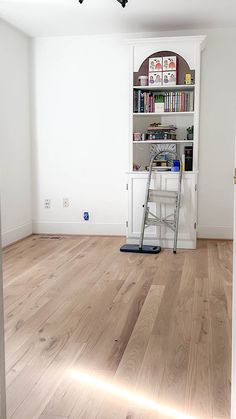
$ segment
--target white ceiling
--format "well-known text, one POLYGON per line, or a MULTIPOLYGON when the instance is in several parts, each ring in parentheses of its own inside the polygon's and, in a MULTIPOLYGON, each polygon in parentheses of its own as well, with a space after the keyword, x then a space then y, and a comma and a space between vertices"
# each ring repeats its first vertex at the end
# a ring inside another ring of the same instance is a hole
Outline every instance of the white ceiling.
POLYGON ((217 27, 236 26, 236 0, 130 0, 124 10, 116 0, 85 0, 82 5, 76 0, 0 0, 0 17, 32 36, 80 35, 87 34, 99 34, 139 32, 157 32, 161 30, 167 30, 211 28, 217 27))

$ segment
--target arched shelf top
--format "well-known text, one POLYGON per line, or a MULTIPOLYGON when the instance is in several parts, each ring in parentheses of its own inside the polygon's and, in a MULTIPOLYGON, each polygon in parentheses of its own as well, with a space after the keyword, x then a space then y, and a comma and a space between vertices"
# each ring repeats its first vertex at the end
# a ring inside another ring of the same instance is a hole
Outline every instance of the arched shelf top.
POLYGON ((190 73, 194 81, 195 79, 195 71, 190 65, 186 58, 179 54, 173 49, 169 50, 165 50, 161 49, 163 50, 156 50, 152 51, 152 54, 148 55, 147 54, 147 50, 143 61, 141 62, 139 67, 134 72, 134 85, 138 85, 138 77, 140 76, 144 76, 144 75, 148 76, 149 72, 149 60, 150 58, 159 57, 165 57, 176 56, 177 58, 177 66, 178 80, 178 84, 184 84, 184 81, 186 73, 190 73))
POLYGON ((158 49, 153 47, 148 49, 146 47, 142 54, 140 50, 138 54, 135 50, 134 57, 134 71, 138 71, 140 67, 147 57, 155 56, 154 55, 155 53, 163 51, 172 51, 173 55, 177 55, 181 57, 187 62, 189 67, 191 70, 195 70, 196 66, 196 57, 192 55, 192 53, 187 52, 183 53, 182 49, 175 48, 173 52, 173 48, 162 48, 158 49))
POLYGON ((175 52, 177 51, 166 51, 160 50, 162 51, 156 51, 151 55, 150 55, 142 62, 140 68, 139 66, 138 72, 140 72, 142 66, 145 65, 146 61, 150 59, 151 58, 158 57, 177 56, 179 61, 180 62, 184 63, 186 67, 190 71, 194 69, 190 68, 189 64, 186 60, 185 58, 180 55, 175 52))
POLYGON ((177 54, 183 57, 188 64, 191 70, 196 70, 199 62, 201 52, 205 46, 206 38, 205 34, 200 36, 186 36, 168 37, 150 38, 130 39, 128 42, 129 45, 133 47, 133 52, 134 64, 133 71, 137 72, 142 63, 147 56, 151 56, 153 54, 157 51, 173 51, 177 54))
POLYGON ((167 40, 166 38, 162 41, 159 37, 158 41, 150 43, 144 43, 136 45, 133 45, 134 49, 134 56, 133 54, 134 62, 134 66, 133 68, 136 73, 143 62, 148 56, 152 56, 155 52, 160 51, 172 51, 176 54, 182 57, 188 63, 190 70, 195 70, 199 59, 201 50, 201 46, 199 42, 194 41, 190 42, 172 42, 172 40, 167 40))

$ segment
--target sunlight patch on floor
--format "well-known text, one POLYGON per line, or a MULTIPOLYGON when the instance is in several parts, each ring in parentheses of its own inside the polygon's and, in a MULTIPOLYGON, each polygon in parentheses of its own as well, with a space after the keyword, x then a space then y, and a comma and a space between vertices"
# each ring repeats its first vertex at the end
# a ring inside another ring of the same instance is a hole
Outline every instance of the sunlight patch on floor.
POLYGON ((142 394, 134 393, 129 391, 124 388, 116 386, 109 382, 96 377, 90 374, 77 370, 70 370, 70 376, 74 379, 82 383, 93 387, 115 396, 121 398, 138 406, 142 408, 150 410, 155 412, 160 413, 169 418, 176 419, 197 419, 196 417, 190 416, 171 408, 167 406, 162 405, 153 400, 143 397, 142 394))

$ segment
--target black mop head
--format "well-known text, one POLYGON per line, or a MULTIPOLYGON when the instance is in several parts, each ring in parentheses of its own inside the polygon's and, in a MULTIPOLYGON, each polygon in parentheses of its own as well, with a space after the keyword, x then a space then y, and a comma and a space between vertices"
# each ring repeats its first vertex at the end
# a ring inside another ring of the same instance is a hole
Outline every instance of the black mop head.
POLYGON ((140 249, 139 245, 127 244, 125 245, 123 245, 120 249, 121 252, 141 253, 152 254, 157 254, 161 252, 161 247, 159 246, 157 246, 143 245, 140 249))

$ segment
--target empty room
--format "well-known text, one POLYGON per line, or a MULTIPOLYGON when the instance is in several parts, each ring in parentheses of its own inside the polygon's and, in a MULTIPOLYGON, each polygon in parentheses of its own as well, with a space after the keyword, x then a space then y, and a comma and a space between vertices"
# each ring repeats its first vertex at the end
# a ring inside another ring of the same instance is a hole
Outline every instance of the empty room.
POLYGON ((234 280, 236 200, 236 155, 235 151, 236 125, 236 3, 232 0, 157 1, 153 0, 0 0, 0 192, 1 196, 0 263, 0 419, 236 419, 236 341, 234 280))

